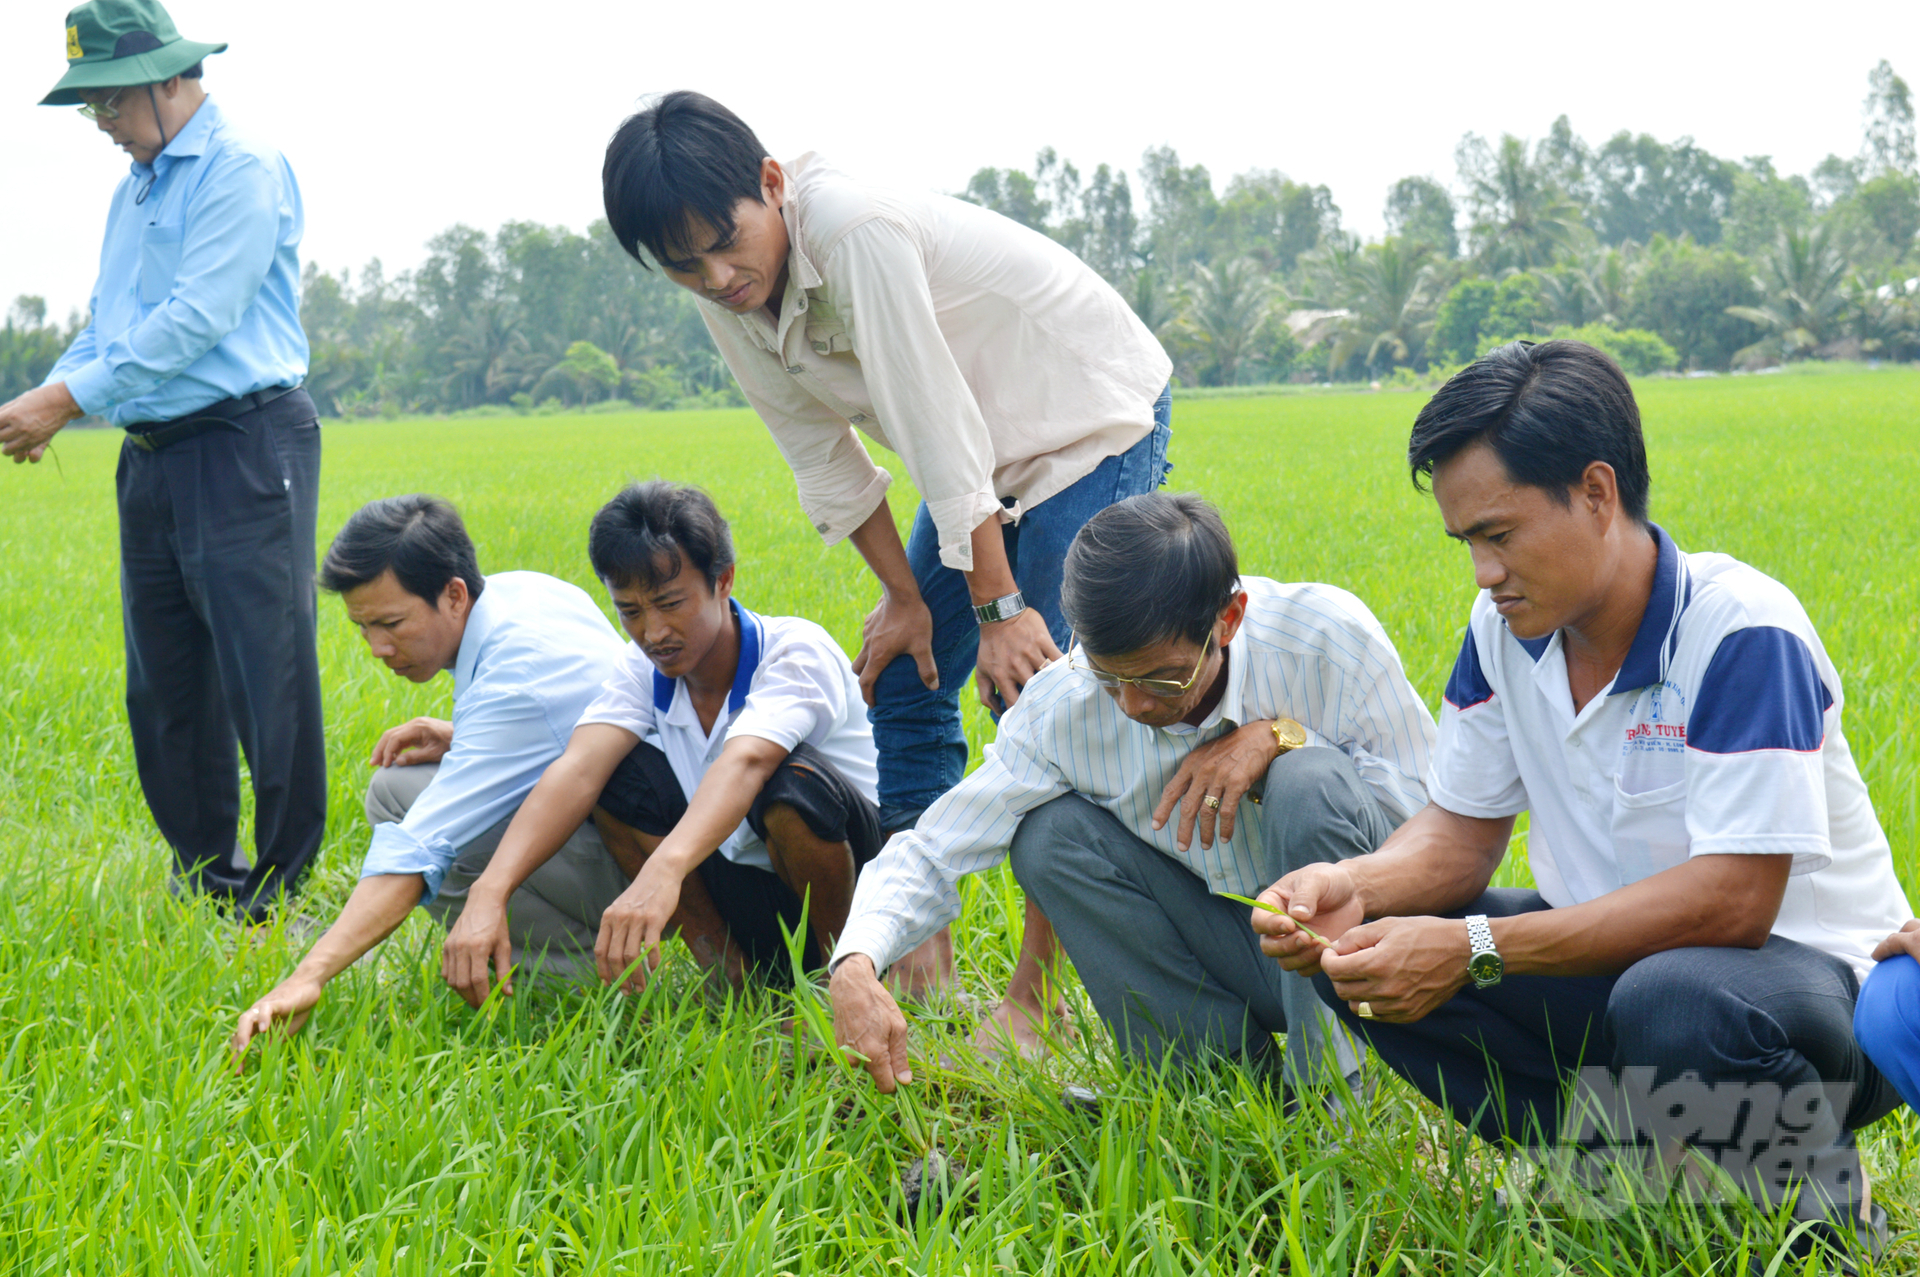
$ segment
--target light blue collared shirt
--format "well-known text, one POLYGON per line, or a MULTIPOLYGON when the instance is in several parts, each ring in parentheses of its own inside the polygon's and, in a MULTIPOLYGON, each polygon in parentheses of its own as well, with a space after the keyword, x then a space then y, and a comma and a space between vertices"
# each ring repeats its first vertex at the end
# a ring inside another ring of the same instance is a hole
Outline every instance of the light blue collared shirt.
POLYGON ((89 322, 50 373, 47 383, 64 381, 78 406, 119 426, 178 418, 216 402, 305 379, 310 349, 299 321, 300 269, 297 252, 305 223, 302 202, 292 170, 279 152, 238 135, 209 97, 151 165, 135 163, 112 197, 89 322), (135 202, 152 177, 145 202, 135 202))
POLYGON ((577 587, 541 573, 521 571, 490 575, 468 618, 454 667, 453 741, 434 778, 400 822, 376 825, 360 876, 418 873, 424 875, 423 905, 434 898, 459 849, 515 812, 549 765, 561 756, 576 724, 620 662, 625 645, 586 593, 577 587))

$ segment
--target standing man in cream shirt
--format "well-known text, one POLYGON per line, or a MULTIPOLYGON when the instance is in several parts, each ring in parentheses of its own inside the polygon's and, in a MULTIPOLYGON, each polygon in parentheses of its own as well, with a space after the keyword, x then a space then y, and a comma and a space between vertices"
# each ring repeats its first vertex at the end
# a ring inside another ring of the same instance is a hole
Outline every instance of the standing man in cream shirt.
MULTIPOLYGON (((624 122, 609 145, 603 176, 606 214, 623 248, 698 295, 715 343, 795 473, 802 508, 828 543, 850 538, 883 588, 854 664, 867 700, 878 754, 881 819, 889 832, 911 827, 924 809, 961 779, 968 754, 957 699, 969 668, 985 706, 997 715, 1013 704, 1028 680, 1068 644, 1058 598, 1066 547, 1099 510, 1165 482, 1171 361, 1119 295, 1066 248, 993 212, 947 197, 866 186, 811 154, 785 165, 771 158, 750 128, 722 105, 694 92, 674 92, 624 122), (872 463, 859 433, 899 455, 922 499, 904 545, 884 496, 892 476, 872 463)), ((1056 951, 1052 928, 1030 902, 1018 971, 981 1039, 1035 1050, 1060 1006, 1045 977, 1056 951)), ((939 969, 904 972, 910 985, 945 975, 951 942, 941 939, 928 959, 939 969)))

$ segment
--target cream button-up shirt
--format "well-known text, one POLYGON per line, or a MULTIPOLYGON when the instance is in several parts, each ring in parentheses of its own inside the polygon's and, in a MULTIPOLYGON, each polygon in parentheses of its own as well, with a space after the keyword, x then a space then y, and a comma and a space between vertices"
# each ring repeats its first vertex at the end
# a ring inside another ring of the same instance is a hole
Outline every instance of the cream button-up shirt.
POLYGON ((791 241, 788 282, 777 323, 765 310, 741 317, 702 299, 702 314, 719 350, 796 475, 800 502, 817 531, 831 544, 853 532, 880 504, 892 477, 872 461, 856 430, 900 456, 936 523, 943 564, 971 570, 971 531, 990 516, 1016 518, 1152 432, 1154 402, 1171 377, 1170 359, 1121 297, 1065 247, 998 214, 951 197, 874 189, 856 183, 811 153, 789 164, 783 213, 791 241))

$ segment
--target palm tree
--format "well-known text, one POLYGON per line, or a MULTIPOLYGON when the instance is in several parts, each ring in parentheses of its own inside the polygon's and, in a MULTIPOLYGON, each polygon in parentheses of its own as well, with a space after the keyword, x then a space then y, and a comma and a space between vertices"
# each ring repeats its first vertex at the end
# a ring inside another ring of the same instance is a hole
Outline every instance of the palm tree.
POLYGON ((1468 187, 1468 202, 1472 212, 1471 239, 1482 267, 1490 272, 1546 266, 1575 248, 1585 229, 1579 207, 1551 180, 1544 165, 1529 161, 1524 142, 1510 135, 1503 137, 1497 153, 1478 137, 1468 137, 1458 152, 1460 168, 1468 187))
POLYGON ((1727 313, 1754 323, 1778 336, 1789 356, 1810 354, 1838 335, 1838 329, 1849 305, 1844 283, 1849 268, 1843 257, 1831 247, 1828 223, 1806 231, 1785 230, 1754 276, 1754 284, 1766 299, 1762 306, 1728 306, 1727 313))
POLYGON ((1255 259, 1244 257, 1213 267, 1194 265, 1188 285, 1181 290, 1178 316, 1170 326, 1210 353, 1219 384, 1233 385, 1241 360, 1272 321, 1279 291, 1255 259))
POLYGON ((1381 243, 1369 245, 1347 261, 1339 299, 1349 314, 1337 322, 1329 358, 1330 367, 1337 369, 1362 350, 1368 371, 1418 361, 1432 332, 1437 305, 1435 283, 1435 251, 1427 244, 1390 236, 1381 243))
POLYGON ((443 351, 451 360, 451 370, 445 379, 446 391, 456 396, 464 407, 516 388, 525 378, 530 351, 528 341, 521 328, 519 308, 508 299, 495 299, 472 306, 443 351))

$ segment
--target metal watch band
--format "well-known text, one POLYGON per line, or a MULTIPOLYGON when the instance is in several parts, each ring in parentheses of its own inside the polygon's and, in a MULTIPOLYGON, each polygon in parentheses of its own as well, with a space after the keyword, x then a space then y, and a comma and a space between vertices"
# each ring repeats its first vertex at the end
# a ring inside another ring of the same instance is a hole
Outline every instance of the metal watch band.
POLYGON ((1485 952, 1497 952, 1493 939, 1487 915, 1472 915, 1465 918, 1470 944, 1471 952, 1475 955, 1485 952))
POLYGON ((1008 620, 1027 608, 1022 593, 1017 590, 1012 593, 992 600, 987 603, 974 605, 974 612, 979 623, 993 623, 1008 620))

